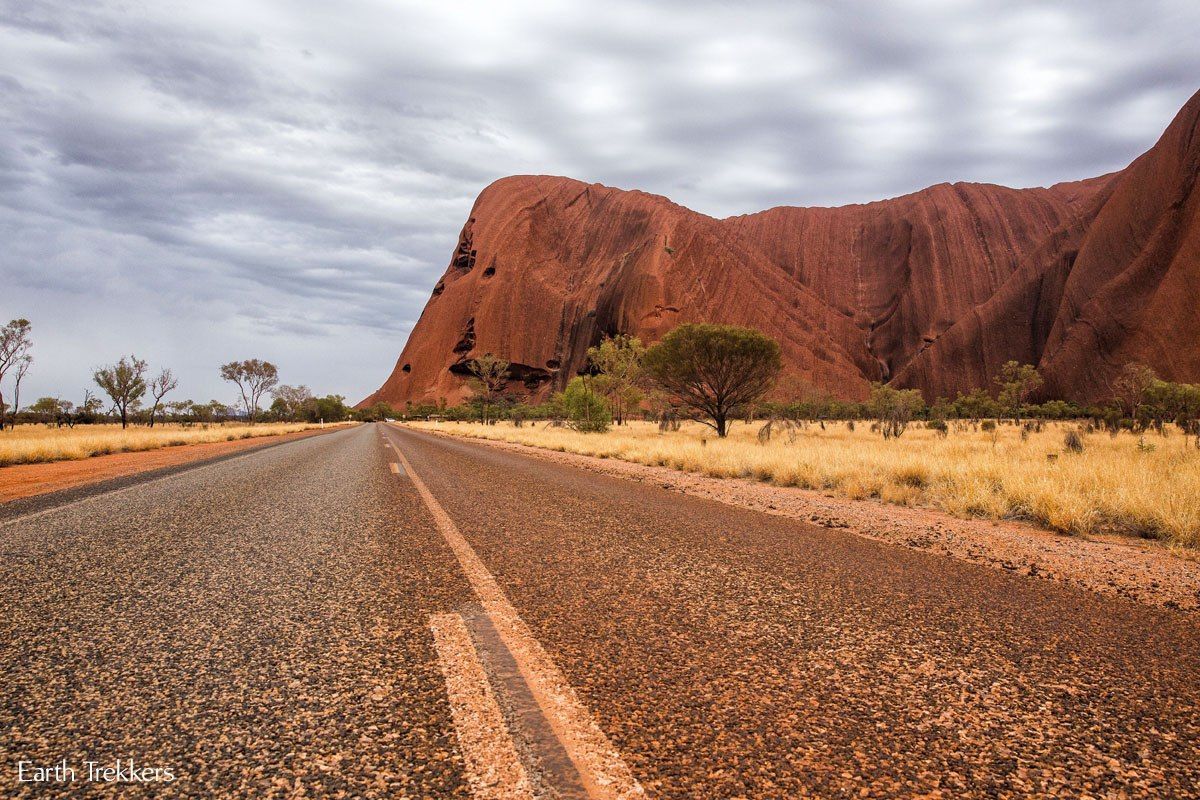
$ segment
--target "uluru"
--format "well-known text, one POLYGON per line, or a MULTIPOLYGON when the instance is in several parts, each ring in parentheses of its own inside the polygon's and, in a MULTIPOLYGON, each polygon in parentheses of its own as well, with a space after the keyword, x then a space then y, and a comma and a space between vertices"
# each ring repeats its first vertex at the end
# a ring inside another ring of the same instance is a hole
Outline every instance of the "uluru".
POLYGON ((495 181, 476 198, 451 257, 388 380, 362 404, 454 403, 464 398, 468 360, 489 352, 510 361, 510 390, 541 400, 586 366, 586 349, 607 334, 630 333, 652 343, 682 321, 735 323, 760 329, 780 341, 790 379, 837 397, 862 399, 874 381, 921 390, 929 400, 987 386, 1008 359, 1037 365, 1048 396, 1085 401, 1105 396, 1112 379, 1129 362, 1146 363, 1166 380, 1200 381, 1200 201, 1194 188, 1200 163, 1199 93, 1184 106, 1155 145, 1120 172, 1044 188, 1013 189, 990 184, 944 183, 898 198, 834 208, 781 207, 720 220, 689 210, 661 196, 549 176, 515 176, 495 181))

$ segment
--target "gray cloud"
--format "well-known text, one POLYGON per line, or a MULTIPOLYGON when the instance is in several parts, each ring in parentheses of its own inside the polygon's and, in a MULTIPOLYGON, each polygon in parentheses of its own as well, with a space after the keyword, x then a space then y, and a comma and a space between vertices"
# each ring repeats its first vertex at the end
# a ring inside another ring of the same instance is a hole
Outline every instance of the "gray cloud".
POLYGON ((182 395, 227 397, 214 368, 225 359, 256 355, 279 361, 286 379, 359 399, 384 379, 443 268, 474 196, 489 182, 510 173, 547 172, 655 192, 719 217, 782 204, 830 205, 889 197, 950 179, 1028 186, 1093 176, 1120 168, 1148 147, 1200 83, 1200 8, 1189 2, 1094 3, 986 2, 836 3, 555 3, 399 4, 392 2, 89 3, 0 1, 0 317, 27 316, 35 323, 37 360, 26 394, 80 394, 92 366, 132 350, 183 375, 182 395))

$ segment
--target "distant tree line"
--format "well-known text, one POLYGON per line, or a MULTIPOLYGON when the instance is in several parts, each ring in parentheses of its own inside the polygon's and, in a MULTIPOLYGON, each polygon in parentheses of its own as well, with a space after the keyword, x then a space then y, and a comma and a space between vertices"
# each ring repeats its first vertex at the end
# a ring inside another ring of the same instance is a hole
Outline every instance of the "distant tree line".
POLYGON ((950 420, 961 420, 978 427, 1000 421, 1082 420, 1092 430, 1165 433, 1172 423, 1200 442, 1200 385, 1163 381, 1146 364, 1128 363, 1111 383, 1108 400, 1084 405, 1055 398, 1032 402, 1044 385, 1035 366, 1012 361, 1005 363, 991 385, 928 403, 919 391, 875 383, 866 401, 839 399, 802 383, 779 384, 781 361, 778 343, 760 332, 736 326, 685 324, 668 333, 661 341, 648 349, 635 337, 624 335, 606 337, 588 351, 587 367, 544 403, 532 405, 506 394, 510 364, 490 353, 468 362, 470 397, 462 405, 410 404, 400 410, 379 403, 369 412, 378 418, 434 418, 491 423, 506 419, 516 425, 542 421, 583 431, 602 431, 635 417, 655 421, 666 431, 684 419, 709 425, 720 438, 735 420, 777 422, 867 421, 884 438, 900 437, 916 421, 945 434, 950 420))
POLYGON ((237 389, 238 399, 230 404, 217 400, 202 402, 167 398, 178 388, 178 380, 171 369, 163 367, 152 373, 148 362, 132 354, 92 370, 92 386, 84 389, 79 403, 58 397, 41 397, 21 407, 21 386, 33 363, 32 327, 28 320, 16 318, 0 329, 0 431, 22 423, 64 426, 120 423, 122 427, 168 423, 188 425, 233 422, 338 422, 355 418, 358 412, 346 405, 344 395, 314 396, 307 387, 280 385, 278 369, 272 362, 255 358, 221 364, 219 376, 237 389), (273 401, 264 408, 268 398, 273 401))
POLYGON ((588 350, 586 367, 544 403, 528 404, 506 391, 514 379, 511 363, 489 352, 467 362, 469 397, 462 405, 408 404, 400 410, 381 402, 362 410, 350 409, 341 395, 315 396, 308 387, 280 384, 276 365, 256 358, 222 364, 218 374, 238 390, 234 404, 167 399, 179 384, 172 371, 164 367, 152 375, 147 362, 132 355, 95 369, 92 378, 99 395, 86 388, 79 403, 46 396, 23 408, 19 405, 22 382, 33 364, 30 322, 16 318, 0 329, 0 431, 21 422, 69 425, 114 422, 145 425, 275 421, 318 422, 434 417, 452 420, 509 421, 516 425, 541 421, 586 432, 602 432, 636 417, 656 421, 662 430, 676 429, 683 419, 701 422, 723 438, 736 420, 766 422, 763 432, 768 439, 774 423, 866 421, 885 438, 901 437, 912 423, 921 422, 945 435, 950 420, 964 420, 977 426, 997 421, 1081 420, 1094 430, 1166 433, 1172 423, 1200 442, 1200 385, 1163 381, 1146 364, 1128 363, 1110 384, 1108 401, 1082 405, 1055 398, 1032 402, 1042 388, 1043 380, 1034 365, 1006 362, 991 385, 928 403, 919 391, 874 383, 866 401, 838 399, 790 377, 780 384, 782 362, 779 344, 759 331, 730 325, 684 323, 647 349, 638 338, 623 334, 607 336, 588 350))

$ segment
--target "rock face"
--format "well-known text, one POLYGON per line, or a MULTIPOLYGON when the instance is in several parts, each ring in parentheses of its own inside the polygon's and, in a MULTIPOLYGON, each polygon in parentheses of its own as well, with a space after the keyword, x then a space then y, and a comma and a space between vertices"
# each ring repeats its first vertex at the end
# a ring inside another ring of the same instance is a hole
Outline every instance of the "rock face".
POLYGON ((1156 145, 1122 172, 1089 180, 1024 190, 977 184, 943 184, 891 200, 837 208, 781 208, 717 221, 657 196, 556 177, 520 176, 502 179, 482 191, 459 238, 450 265, 436 287, 391 376, 365 403, 456 402, 465 396, 466 361, 489 351, 513 362, 511 387, 540 399, 585 366, 585 350, 604 334, 633 333, 650 343, 682 321, 709 321, 754 326, 781 341, 790 388, 808 385, 845 398, 864 398, 873 380, 920 389, 931 399, 987 385, 1008 359, 1039 365, 1052 395, 1083 400, 1105 396, 1111 378, 1127 361, 1142 361, 1170 380, 1200 381, 1200 196, 1194 190, 1200 162, 1200 93, 1189 101, 1156 145))

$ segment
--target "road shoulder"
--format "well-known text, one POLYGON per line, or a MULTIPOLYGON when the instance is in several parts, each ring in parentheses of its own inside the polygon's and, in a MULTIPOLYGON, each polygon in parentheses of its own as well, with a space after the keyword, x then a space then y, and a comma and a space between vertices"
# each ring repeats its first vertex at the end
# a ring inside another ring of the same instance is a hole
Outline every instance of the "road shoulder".
POLYGON ((227 441, 167 447, 152 450, 112 454, 84 459, 17 465, 0 468, 0 521, 44 510, 88 497, 139 484, 271 447, 344 429, 331 427, 326 429, 308 430, 293 433, 227 441))

